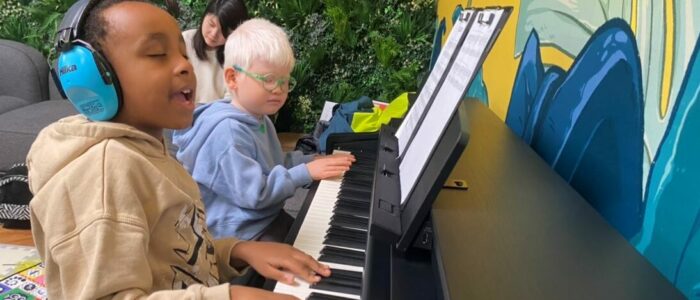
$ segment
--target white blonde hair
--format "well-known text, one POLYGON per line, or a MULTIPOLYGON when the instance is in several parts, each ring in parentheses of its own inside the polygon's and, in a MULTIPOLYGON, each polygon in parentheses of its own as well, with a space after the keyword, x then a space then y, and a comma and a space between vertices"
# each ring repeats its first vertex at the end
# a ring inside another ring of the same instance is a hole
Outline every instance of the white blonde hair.
POLYGON ((259 18, 255 18, 246 21, 239 25, 228 37, 225 46, 225 68, 230 68, 236 65, 246 69, 250 67, 251 63, 256 60, 260 60, 270 64, 276 67, 285 68, 291 71, 294 66, 295 62, 294 54, 287 35, 282 28, 265 19, 259 18))

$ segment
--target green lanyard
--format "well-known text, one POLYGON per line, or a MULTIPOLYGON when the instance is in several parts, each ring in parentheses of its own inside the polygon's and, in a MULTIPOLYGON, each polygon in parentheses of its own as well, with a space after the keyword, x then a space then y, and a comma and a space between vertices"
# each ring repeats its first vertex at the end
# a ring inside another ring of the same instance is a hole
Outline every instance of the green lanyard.
POLYGON ((259 131, 263 134, 267 133, 266 132, 266 128, 265 123, 261 123, 259 127, 259 131))

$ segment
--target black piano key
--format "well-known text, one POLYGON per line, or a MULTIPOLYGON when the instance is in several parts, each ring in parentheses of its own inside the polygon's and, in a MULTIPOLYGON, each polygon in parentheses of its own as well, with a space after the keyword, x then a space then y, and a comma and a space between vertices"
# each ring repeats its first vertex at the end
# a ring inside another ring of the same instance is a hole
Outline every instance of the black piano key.
POLYGON ((347 186, 360 191, 369 190, 371 190, 373 178, 373 176, 361 177, 356 176, 354 177, 343 177, 341 185, 343 186, 347 186))
POLYGON ((351 170, 373 170, 375 167, 375 162, 365 161, 358 161, 356 160, 351 166, 351 170))
POLYGON ((361 272, 346 270, 331 268, 331 276, 328 278, 341 278, 352 279, 356 279, 361 281, 363 276, 362 272, 361 272))
POLYGON ((346 178, 348 177, 344 178, 343 179, 341 183, 341 187, 363 192, 367 191, 371 192, 372 182, 373 178, 370 177, 366 178, 346 178))
POLYGON ((366 218, 370 217, 369 216, 369 209, 370 211, 369 205, 362 207, 354 206, 343 202, 339 200, 336 204, 333 213, 337 213, 347 215, 354 216, 358 216, 366 218))
POLYGON ((362 267, 364 264, 364 260, 360 260, 352 258, 339 256, 335 255, 326 254, 322 254, 317 261, 331 263, 335 263, 344 265, 348 265, 362 267))
POLYGON ((368 219, 354 216, 340 215, 332 215, 330 225, 342 227, 347 227, 361 229, 366 231, 368 227, 368 219))
POLYGON ((332 214, 337 215, 351 217, 358 217, 367 219, 369 218, 369 214, 357 213, 356 210, 350 209, 341 208, 339 209, 335 208, 332 214))
POLYGON ((376 148, 374 149, 363 149, 360 147, 354 147, 350 146, 345 149, 340 149, 342 150, 351 152, 351 154, 355 156, 357 160, 376 160, 377 153, 376 148), (355 149, 350 149, 350 148, 354 148, 355 149))
POLYGON ((355 155, 356 159, 364 161, 367 161, 376 162, 377 153, 374 151, 370 152, 357 152, 357 154, 355 155))
POLYGON ((330 245, 353 248, 356 249, 365 249, 367 242, 367 232, 353 229, 340 227, 332 225, 327 231, 324 242, 325 245, 330 245))
POLYGON ((336 247, 332 246, 327 246, 327 245, 322 248, 322 249, 320 253, 322 254, 335 255, 345 257, 352 258, 360 260, 364 260, 365 258, 365 252, 362 251, 343 248, 336 247))
POLYGON ((324 246, 322 250, 321 249, 321 254, 337 255, 339 256, 357 259, 360 260, 364 260, 365 258, 365 252, 361 251, 335 247, 331 246, 324 246))
POLYGON ((360 192, 367 192, 372 193, 372 178, 360 179, 356 179, 344 178, 341 183, 341 189, 347 189, 360 192))
POLYGON ((341 264, 363 267, 365 260, 365 253, 361 251, 347 249, 334 247, 330 246, 325 246, 320 253, 319 261, 336 263, 341 264))
POLYGON ((342 186, 341 184, 341 188, 339 193, 338 194, 339 197, 345 197, 354 199, 358 201, 364 201, 368 202, 371 198, 371 191, 366 191, 358 190, 352 187, 342 186))
POLYGON ((360 204, 365 203, 367 206, 371 202, 371 196, 369 197, 359 195, 351 193, 338 193, 336 197, 336 198, 340 200, 341 199, 355 203, 359 203, 360 204), (370 199, 370 201, 367 201, 367 199, 370 199))
POLYGON ((338 207, 353 208, 361 210, 365 210, 369 211, 370 207, 370 202, 366 201, 362 199, 355 199, 347 197, 344 197, 340 196, 342 197, 337 197, 336 205, 334 206, 338 207))
POLYGON ((367 232, 365 231, 349 228, 331 225, 327 231, 325 232, 329 233, 333 233, 344 236, 357 239, 362 240, 367 238, 367 232))
POLYGON ((369 210, 370 208, 370 203, 371 202, 358 199, 354 198, 356 199, 340 196, 342 197, 338 197, 338 199, 336 202, 336 207, 340 206, 343 207, 351 207, 356 209, 365 210, 369 210))
POLYGON ((345 172, 344 177, 351 178, 364 178, 371 177, 375 174, 373 169, 362 169, 358 168, 356 169, 351 169, 345 172))
POLYGON ((343 193, 343 192, 348 194, 365 197, 372 194, 371 184, 367 185, 368 184, 360 184, 342 182, 340 186, 340 192, 343 193))
POLYGON ((358 209, 363 209, 369 210, 370 208, 370 201, 365 201, 362 199, 352 198, 341 196, 340 195, 336 201, 336 207, 339 205, 343 207, 352 207, 358 209))
POLYGON ((323 244, 326 245, 345 247, 355 249, 362 249, 362 250, 366 249, 366 239, 360 240, 350 237, 342 235, 335 233, 327 233, 324 240, 323 244))
POLYGON ((361 287, 356 286, 352 285, 344 285, 343 283, 324 281, 322 278, 321 282, 315 284, 309 287, 312 289, 316 289, 329 291, 349 294, 358 295, 358 297, 361 293, 361 287))
POLYGON ((323 278, 317 283, 309 287, 312 289, 317 289, 330 291, 350 294, 359 295, 361 294, 362 282, 362 273, 358 272, 335 269, 331 269, 331 276, 323 278))
POLYGON ((308 300, 352 300, 351 298, 347 298, 343 297, 330 295, 313 292, 305 299, 308 300))

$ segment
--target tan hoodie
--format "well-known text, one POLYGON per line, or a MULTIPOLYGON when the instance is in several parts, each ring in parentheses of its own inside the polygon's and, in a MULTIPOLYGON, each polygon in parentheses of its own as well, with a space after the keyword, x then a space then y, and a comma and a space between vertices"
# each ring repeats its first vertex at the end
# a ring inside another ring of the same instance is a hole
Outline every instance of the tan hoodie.
POLYGON ((206 227, 204 210, 197 185, 179 163, 169 156, 161 141, 128 125, 104 122, 92 122, 81 116, 72 116, 58 121, 42 130, 29 152, 28 159, 30 187, 35 196, 30 204, 33 236, 39 252, 45 264, 48 295, 50 299, 92 299, 103 298, 138 299, 229 299, 229 286, 219 282, 227 282, 239 273, 229 263, 231 250, 237 241, 232 239, 213 241, 206 227))

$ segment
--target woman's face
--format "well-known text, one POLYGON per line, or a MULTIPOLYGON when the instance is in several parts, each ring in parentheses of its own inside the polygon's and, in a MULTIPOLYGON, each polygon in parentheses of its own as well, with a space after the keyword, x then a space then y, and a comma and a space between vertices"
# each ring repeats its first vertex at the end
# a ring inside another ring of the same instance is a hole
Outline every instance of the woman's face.
POLYGON ((202 26, 202 35, 206 44, 210 48, 215 48, 224 45, 226 41, 226 39, 223 35, 219 21, 217 17, 212 14, 207 14, 204 18, 202 26))

